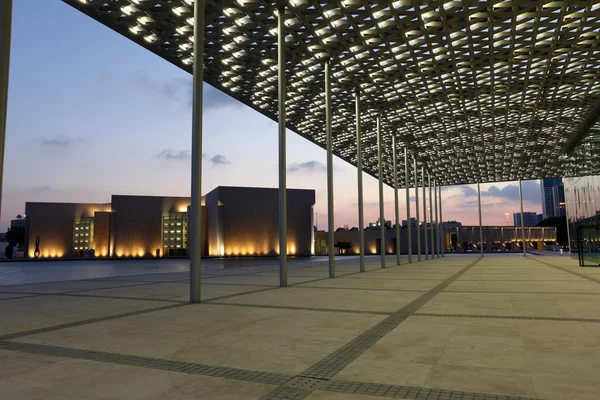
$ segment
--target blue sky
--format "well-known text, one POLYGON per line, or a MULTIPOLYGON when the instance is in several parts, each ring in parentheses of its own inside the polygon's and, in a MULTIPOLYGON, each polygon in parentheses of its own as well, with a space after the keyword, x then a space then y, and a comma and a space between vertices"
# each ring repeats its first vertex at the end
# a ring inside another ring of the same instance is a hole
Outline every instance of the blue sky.
MULTIPOLYGON (((5 228, 16 214, 23 213, 25 201, 108 202, 111 194, 190 195, 191 103, 191 79, 190 75, 58 0, 14 1, 12 51, 3 200, 0 224, 5 228)), ((207 87, 205 96, 203 193, 221 185, 277 187, 277 124, 214 89, 207 87)), ((288 132, 288 187, 316 189, 319 228, 325 228, 327 223, 325 151, 292 132, 288 132)), ((343 161, 334 159, 335 224, 357 226, 356 169, 343 161)), ((515 182, 483 185, 484 224, 501 224, 505 222, 505 212, 518 212, 519 206, 515 182)), ((477 199, 472 186, 447 187, 443 192, 445 220, 456 219, 466 224, 477 224, 477 199)), ((366 223, 378 219, 378 197, 377 180, 365 175, 364 183, 366 223)), ((525 210, 541 212, 539 181, 524 182, 525 210)), ((386 219, 393 219, 393 190, 385 186, 386 219)), ((400 213, 405 219, 404 194, 401 190, 400 213)))

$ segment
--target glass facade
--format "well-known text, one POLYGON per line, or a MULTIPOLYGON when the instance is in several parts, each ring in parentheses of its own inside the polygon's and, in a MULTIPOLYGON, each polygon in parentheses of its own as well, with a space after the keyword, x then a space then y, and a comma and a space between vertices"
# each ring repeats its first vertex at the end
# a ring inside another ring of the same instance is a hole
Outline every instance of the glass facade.
POLYGON ((600 175, 568 178, 565 179, 565 192, 570 240, 571 256, 579 259, 581 266, 596 266, 600 265, 600 238, 599 234, 600 226, 600 175))
POLYGON ((178 212, 176 213, 170 213, 163 216, 163 228, 162 233, 163 251, 163 255, 168 256, 187 256, 187 233, 188 229, 187 224, 187 212, 178 212))
POLYGON ((600 142, 600 122, 597 122, 571 153, 565 156, 566 172, 567 177, 564 181, 565 190, 566 210, 570 240, 571 256, 579 260, 580 266, 600 266, 600 142))

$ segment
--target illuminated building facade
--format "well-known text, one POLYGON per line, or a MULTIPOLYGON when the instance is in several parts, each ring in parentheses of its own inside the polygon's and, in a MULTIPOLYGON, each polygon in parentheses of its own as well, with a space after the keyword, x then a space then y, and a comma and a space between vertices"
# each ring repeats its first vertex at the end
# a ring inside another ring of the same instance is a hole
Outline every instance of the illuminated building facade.
MULTIPOLYGON (((189 255, 188 234, 189 197, 176 197, 113 195, 110 203, 26 203, 26 255, 34 259, 36 252, 36 239, 39 239, 39 258, 74 258, 87 256, 104 257, 184 257, 189 255)), ((277 205, 277 189, 232 187, 218 187, 204 197, 202 203, 202 233, 201 253, 208 256, 277 255, 278 245, 278 214, 273 211, 277 205)), ((312 227, 315 190, 289 189, 288 234, 288 255, 312 255, 313 234, 312 227)))
MULTIPOLYGON (((523 251, 522 238, 524 236, 527 250, 553 250, 557 247, 555 227, 547 227, 525 226, 523 233, 521 227, 503 226, 482 226, 484 252, 523 251)), ((427 240, 429 250, 433 249, 437 253, 437 243, 442 243, 443 251, 458 252, 479 251, 480 247, 479 226, 454 226, 445 228, 441 234, 442 240, 431 240, 431 227, 422 227, 419 233, 422 246, 419 251, 416 229, 411 231, 411 254, 424 254, 424 244, 427 240)), ((359 236, 357 230, 335 231, 335 242, 348 242, 352 244, 345 254, 352 255, 359 254, 359 236)), ((378 231, 366 229, 364 233, 367 255, 381 254, 381 243, 378 231)), ((395 229, 386 229, 386 236, 385 250, 386 254, 396 254, 396 234, 395 229)), ((327 255, 327 242, 328 238, 326 232, 316 232, 316 254, 327 255)), ((400 232, 400 254, 407 254, 409 250, 408 231, 405 226, 400 232)), ((438 237, 438 232, 434 227, 434 237, 438 237)))

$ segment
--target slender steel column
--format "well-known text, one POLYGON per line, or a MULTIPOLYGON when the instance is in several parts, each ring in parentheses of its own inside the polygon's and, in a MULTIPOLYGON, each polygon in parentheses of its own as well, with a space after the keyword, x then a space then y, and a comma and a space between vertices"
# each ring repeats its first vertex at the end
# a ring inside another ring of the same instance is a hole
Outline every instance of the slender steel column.
POLYGON ((398 178, 397 151, 396 136, 392 134, 393 156, 393 164, 394 186, 395 219, 396 247, 396 257, 397 265, 401 265, 400 244, 400 230, 399 207, 398 178))
POLYGON ((334 213, 334 200, 333 177, 333 155, 332 151, 333 147, 332 128, 331 90, 331 61, 329 58, 325 63, 325 94, 326 116, 326 129, 327 151, 327 183, 328 205, 328 243, 329 265, 329 277, 334 278, 336 274, 335 263, 335 236, 334 213))
POLYGON ((7 122, 8 93, 9 87, 10 63, 12 26, 12 0, 4 0, 0 2, 0 211, 2 206, 3 169, 4 167, 5 142, 7 122))
POLYGON ((429 173, 428 175, 429 197, 430 219, 430 233, 431 253, 431 257, 433 260, 435 251, 434 236, 434 231, 433 213, 432 194, 431 177, 429 173))
POLYGON ((484 256, 483 241, 482 219, 481 195, 480 188, 480 184, 478 181, 477 186, 478 200, 479 220, 480 248, 480 252, 482 258, 484 256))
MULTIPOLYGON (((567 204, 567 199, 566 190, 565 192, 565 212, 566 224, 568 240, 568 250, 571 255, 572 253, 571 248, 572 244, 571 243, 571 238, 569 224, 569 220, 567 204)), ((564 186, 565 179, 563 176, 563 184, 564 186)))
POLYGON ((420 226, 419 203, 418 177, 418 169, 417 162, 416 158, 413 158, 414 170, 413 169, 414 174, 415 196, 415 202, 416 224, 416 228, 417 250, 417 260, 421 262, 421 247, 420 226))
POLYGON ((435 254, 436 258, 439 258, 440 254, 440 250, 439 249, 440 245, 439 238, 439 229, 438 208, 438 190, 437 181, 434 181, 434 193, 435 215, 435 222, 436 220, 435 233, 436 252, 435 254))
POLYGON ((445 232, 443 224, 442 205, 442 198, 441 193, 442 189, 441 184, 438 191, 439 200, 440 218, 439 226, 440 232, 440 247, 439 249, 441 258, 442 257, 444 257, 445 249, 445 232))
POLYGON ((424 235, 424 250, 425 260, 429 259, 428 258, 428 237, 427 232, 428 234, 427 218, 426 195, 426 184, 424 167, 423 165, 421 169, 422 181, 422 185, 423 207, 423 213, 424 235))
POLYGON ((202 232, 201 228, 202 218, 202 145, 203 123, 204 43, 204 16, 205 0, 196 0, 194 7, 194 34, 193 89, 192 131, 191 172, 191 199, 189 232, 190 254, 190 303, 201 303, 201 274, 202 232))
POLYGON ((521 226, 523 253, 524 256, 526 256, 527 252, 525 240, 524 219, 523 203, 522 192, 522 182, 520 177, 518 181, 519 187, 520 211, 521 213, 521 226))
POLYGON ((407 240, 408 250, 408 262, 412 264, 412 242, 410 206, 410 190, 409 171, 408 150, 405 146, 404 151, 405 180, 406 201, 407 219, 407 234, 408 242, 407 240))
MULTIPOLYGON (((545 245, 545 240, 544 227, 540 227, 542 247, 543 250, 545 245)), ((567 228, 568 230, 568 225, 567 228)))
POLYGON ((381 268, 385 268, 386 266, 385 257, 386 253, 385 236, 385 227, 384 206, 383 183, 382 149, 382 141, 383 141, 381 129, 381 120, 379 116, 377 118, 377 132, 378 154, 379 185, 379 198, 380 220, 380 246, 381 268))
POLYGON ((287 210, 286 155, 286 81, 285 58, 285 7, 280 7, 278 11, 278 111, 279 159, 279 246, 280 268, 280 287, 286 287, 288 274, 287 267, 287 210))
POLYGON ((361 124, 360 120, 361 116, 360 109, 360 91, 357 89, 355 93, 356 121, 356 135, 357 157, 358 185, 358 198, 359 230, 360 272, 366 272, 365 261, 365 253, 364 230, 364 221, 363 198, 362 159, 362 145, 361 124))

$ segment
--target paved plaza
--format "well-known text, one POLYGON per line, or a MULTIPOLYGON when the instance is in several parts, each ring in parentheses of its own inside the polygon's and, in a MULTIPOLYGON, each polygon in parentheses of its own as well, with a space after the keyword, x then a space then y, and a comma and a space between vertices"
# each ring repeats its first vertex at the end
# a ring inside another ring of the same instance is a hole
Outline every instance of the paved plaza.
POLYGON ((279 288, 276 261, 210 261, 203 273, 202 304, 188 304, 189 282, 184 260, 160 261, 102 262, 65 263, 0 264, 0 399, 255 399, 368 400, 382 397, 408 399, 598 399, 600 383, 600 268, 581 268, 569 257, 507 254, 482 257, 475 255, 457 255, 393 267, 395 257, 388 257, 389 268, 379 269, 379 257, 368 257, 368 272, 359 273, 357 258, 342 258, 337 262, 338 277, 329 280, 326 259, 290 260, 289 287, 279 288), (61 281, 22 284, 35 276, 51 277, 55 268, 61 281), (24 272, 47 268, 45 274, 24 272), (225 268, 236 262, 240 268, 225 268))

